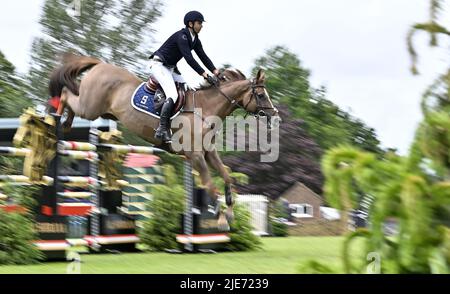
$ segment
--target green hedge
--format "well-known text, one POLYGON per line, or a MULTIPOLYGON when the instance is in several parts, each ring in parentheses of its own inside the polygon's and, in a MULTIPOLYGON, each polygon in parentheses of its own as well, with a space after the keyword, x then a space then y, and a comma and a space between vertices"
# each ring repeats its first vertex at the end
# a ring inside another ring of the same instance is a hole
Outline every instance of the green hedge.
POLYGON ((24 215, 16 213, 7 213, 0 209, 0 264, 4 265, 13 264, 31 264, 35 263, 44 258, 42 254, 32 242, 37 239, 37 235, 34 229, 34 224, 27 215, 24 215))
POLYGON ((231 222, 230 227, 230 234, 231 242, 227 246, 228 249, 232 251, 246 251, 253 250, 261 248, 262 242, 259 237, 252 233, 251 218, 250 212, 242 205, 236 204, 234 207, 234 215, 235 219, 231 222))

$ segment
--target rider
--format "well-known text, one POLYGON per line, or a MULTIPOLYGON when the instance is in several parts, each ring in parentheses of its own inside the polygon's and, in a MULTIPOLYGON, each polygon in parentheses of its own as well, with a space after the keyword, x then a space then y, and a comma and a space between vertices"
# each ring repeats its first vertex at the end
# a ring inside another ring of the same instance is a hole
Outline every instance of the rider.
POLYGON ((200 75, 207 79, 210 84, 217 84, 217 78, 219 71, 214 65, 205 53, 198 35, 203 26, 204 18, 200 12, 196 11, 190 11, 185 15, 184 20, 185 28, 175 33, 150 57, 151 61, 151 72, 163 89, 167 98, 162 107, 160 119, 160 124, 155 134, 155 138, 167 142, 171 142, 170 127, 170 118, 173 108, 178 97, 178 93, 174 81, 182 83, 185 82, 176 66, 179 60, 184 57, 187 63, 200 75), (209 75, 197 62, 193 57, 191 51, 194 50, 202 62, 214 75, 214 77, 209 75))

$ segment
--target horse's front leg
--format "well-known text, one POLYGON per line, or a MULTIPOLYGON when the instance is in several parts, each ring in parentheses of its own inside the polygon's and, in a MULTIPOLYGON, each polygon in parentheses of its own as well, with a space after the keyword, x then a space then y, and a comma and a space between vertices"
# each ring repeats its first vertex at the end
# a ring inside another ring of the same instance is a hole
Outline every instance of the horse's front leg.
POLYGON ((218 222, 218 226, 219 230, 225 231, 229 231, 229 226, 227 218, 224 214, 220 209, 220 204, 218 201, 218 197, 217 190, 213 182, 206 162, 205 157, 203 152, 193 152, 191 156, 193 166, 195 170, 199 172, 201 181, 203 186, 207 191, 209 196, 212 198, 213 202, 214 209, 216 214, 219 214, 218 222))
POLYGON ((216 150, 207 152, 205 156, 206 160, 215 170, 219 172, 224 181, 225 185, 225 199, 227 206, 226 215, 228 222, 232 221, 234 217, 233 210, 233 206, 234 202, 232 196, 231 188, 232 186, 233 180, 230 176, 228 169, 223 163, 221 159, 216 150))

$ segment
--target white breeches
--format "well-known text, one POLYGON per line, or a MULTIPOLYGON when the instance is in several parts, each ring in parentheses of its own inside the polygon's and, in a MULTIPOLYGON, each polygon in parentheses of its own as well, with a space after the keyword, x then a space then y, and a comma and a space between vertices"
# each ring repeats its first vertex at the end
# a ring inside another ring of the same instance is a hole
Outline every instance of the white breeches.
POLYGON ((167 98, 172 98, 175 104, 178 97, 178 93, 174 82, 185 83, 184 78, 180 75, 174 72, 174 68, 169 68, 165 66, 160 62, 152 60, 150 62, 150 69, 151 73, 161 85, 167 98))

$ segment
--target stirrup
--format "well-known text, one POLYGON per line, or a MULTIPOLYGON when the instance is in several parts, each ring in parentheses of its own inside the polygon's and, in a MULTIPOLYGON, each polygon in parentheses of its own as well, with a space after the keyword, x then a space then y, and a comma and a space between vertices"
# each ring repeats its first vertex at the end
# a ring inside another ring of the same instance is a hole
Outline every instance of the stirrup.
POLYGON ((169 131, 163 131, 157 130, 155 133, 154 137, 159 140, 163 141, 165 143, 172 143, 172 139, 169 131))

